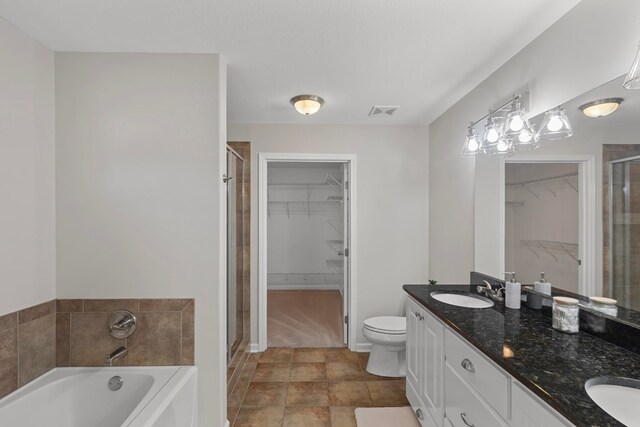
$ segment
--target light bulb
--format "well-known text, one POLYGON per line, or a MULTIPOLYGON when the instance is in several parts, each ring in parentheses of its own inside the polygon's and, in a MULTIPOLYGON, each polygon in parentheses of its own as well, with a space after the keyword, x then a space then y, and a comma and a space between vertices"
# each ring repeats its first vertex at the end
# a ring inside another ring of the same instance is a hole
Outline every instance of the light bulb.
POLYGON ((487 141, 489 141, 491 143, 495 143, 499 138, 499 134, 495 128, 493 127, 492 127, 488 130, 487 135, 487 141))
POLYGON ((529 131, 525 129, 526 130, 521 131, 518 137, 518 140, 522 143, 527 143, 531 141, 533 137, 532 133, 529 131))
POLYGON ((520 131, 524 126, 524 122, 521 117, 516 115, 512 117, 510 123, 509 127, 511 131, 516 132, 520 131))
POLYGON ((479 146, 479 145, 475 137, 472 137, 468 142, 468 149, 470 152, 474 152, 478 150, 479 146))
POLYGON ((497 143, 496 148, 499 152, 504 152, 508 150, 509 146, 508 142, 506 140, 502 139, 499 139, 501 140, 497 143))
POLYGON ((553 115, 550 119, 548 124, 547 125, 547 129, 552 132, 556 132, 562 129, 563 125, 562 121, 560 117, 553 115))

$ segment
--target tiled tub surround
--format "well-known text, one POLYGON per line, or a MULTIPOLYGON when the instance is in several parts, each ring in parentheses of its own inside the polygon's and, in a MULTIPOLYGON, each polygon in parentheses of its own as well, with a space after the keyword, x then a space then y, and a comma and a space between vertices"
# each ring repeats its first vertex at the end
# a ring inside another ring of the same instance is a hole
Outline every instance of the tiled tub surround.
POLYGON ((0 398, 8 394, 55 367, 55 314, 56 302, 53 300, 15 312, 0 316, 0 398))
POLYGON ((564 334, 553 329, 549 318, 540 312, 524 307, 519 310, 505 309, 502 303, 496 302, 494 307, 485 309, 468 309, 442 303, 432 298, 429 294, 436 290, 454 290, 474 292, 475 285, 405 285, 404 289, 432 313, 493 361, 577 426, 593 426, 606 427, 622 425, 597 406, 586 393, 584 385, 588 379, 600 376, 617 376, 640 379, 640 355, 631 352, 611 344, 582 331, 574 335, 564 334))
POLYGON ((71 366, 80 367, 105 366, 105 356, 121 346, 128 348, 128 354, 117 361, 115 365, 139 366, 194 365, 194 299, 137 299, 69 300, 57 300, 56 327, 56 366, 61 367, 71 366), (111 337, 108 331, 108 320, 111 314, 118 309, 130 310, 137 317, 137 326, 133 335, 126 339, 118 339, 111 337))
POLYGON ((194 365, 194 299, 122 299, 117 300, 53 300, 15 312, 0 316, 0 398, 56 367, 76 366, 80 367, 105 366, 105 356, 120 346, 127 346, 129 354, 115 364, 134 366, 153 365, 194 365), (131 310, 137 317, 138 321, 136 332, 126 340, 116 340, 108 334, 108 319, 111 313, 120 308, 131 310))

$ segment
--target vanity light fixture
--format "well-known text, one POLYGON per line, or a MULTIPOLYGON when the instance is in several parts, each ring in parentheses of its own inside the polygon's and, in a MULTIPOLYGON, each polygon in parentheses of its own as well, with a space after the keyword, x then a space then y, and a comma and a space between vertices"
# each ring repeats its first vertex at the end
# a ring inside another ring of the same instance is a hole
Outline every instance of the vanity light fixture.
POLYGON ((524 129, 525 125, 526 118, 524 110, 521 107, 519 102, 513 102, 511 110, 507 115, 505 127, 505 135, 512 136, 520 133, 524 129))
POLYGON ((567 138, 573 136, 573 131, 565 111, 564 109, 555 108, 545 112, 543 120, 537 132, 537 137, 540 139, 551 140, 555 140, 567 138))
POLYGON ((308 95, 299 95, 291 98, 290 102, 299 113, 305 115, 312 115, 318 112, 324 103, 324 100, 320 97, 316 95, 308 95))
POLYGON ((552 140, 570 137, 573 133, 571 126, 564 110, 556 108, 546 112, 541 127, 536 131, 528 119, 525 111, 522 107, 523 95, 514 95, 512 99, 506 102, 494 110, 490 110, 488 114, 470 124, 462 152, 463 158, 478 155, 511 155, 518 151, 534 149, 540 147, 540 141, 546 139, 552 140), (482 136, 479 140, 475 127, 485 120, 482 136))
POLYGON ((628 73, 625 79, 623 84, 624 88, 629 89, 640 89, 640 44, 639 44, 634 60, 628 73))
POLYGON ((624 98, 606 98, 587 103, 580 106, 579 108, 586 116, 594 118, 604 117, 616 111, 622 102, 624 98))
POLYGON ((489 145, 497 143, 500 137, 500 129, 496 123, 492 113, 490 113, 487 119, 487 121, 484 127, 483 138, 483 142, 485 145, 489 145))
POLYGON ((470 125, 468 129, 468 133, 467 138, 464 145, 462 153, 463 157, 468 157, 476 155, 484 150, 482 142, 479 137, 472 125, 470 125))

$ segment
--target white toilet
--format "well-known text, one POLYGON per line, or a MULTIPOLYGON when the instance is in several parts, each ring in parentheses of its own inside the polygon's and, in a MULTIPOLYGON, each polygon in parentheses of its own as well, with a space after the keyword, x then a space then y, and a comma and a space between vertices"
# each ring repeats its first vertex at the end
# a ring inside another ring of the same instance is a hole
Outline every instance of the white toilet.
POLYGON ((365 320, 363 328, 363 334, 372 344, 367 366, 367 371, 375 375, 390 377, 406 377, 406 318, 394 316, 383 316, 381 317, 376 317, 365 320))

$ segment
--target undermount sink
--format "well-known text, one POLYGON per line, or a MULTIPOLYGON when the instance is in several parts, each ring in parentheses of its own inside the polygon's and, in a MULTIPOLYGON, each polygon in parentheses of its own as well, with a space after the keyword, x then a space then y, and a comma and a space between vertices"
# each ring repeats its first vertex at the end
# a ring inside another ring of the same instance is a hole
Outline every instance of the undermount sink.
POLYGON ((461 307, 470 308, 487 308, 491 307, 495 304, 490 300, 481 296, 468 293, 453 293, 445 291, 435 291, 430 294, 432 298, 444 303, 461 307))
POLYGON ((617 377, 598 377, 588 380, 585 384, 585 388, 590 398, 601 408, 618 421, 629 427, 640 427, 640 418, 638 415, 638 405, 640 401, 640 380, 617 377))

